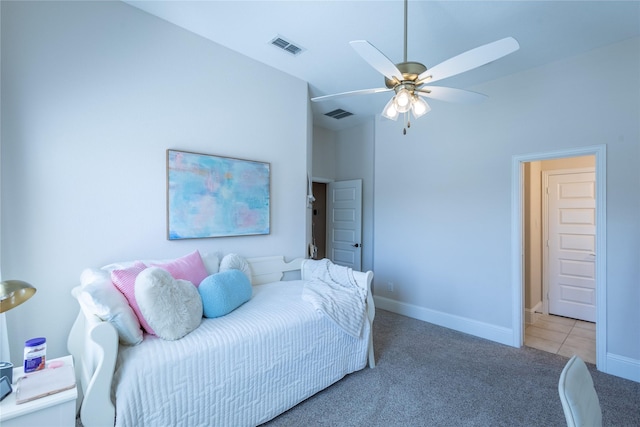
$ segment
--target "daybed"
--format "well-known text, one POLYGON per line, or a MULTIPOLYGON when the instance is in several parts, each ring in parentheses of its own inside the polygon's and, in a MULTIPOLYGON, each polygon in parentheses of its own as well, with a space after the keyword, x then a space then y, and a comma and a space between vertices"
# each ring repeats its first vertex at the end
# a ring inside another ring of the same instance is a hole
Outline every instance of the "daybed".
POLYGON ((308 282, 313 261, 301 259, 285 262, 283 256, 246 259, 250 269, 252 296, 250 300, 228 314, 215 318, 204 318, 197 328, 183 337, 172 341, 145 334, 141 344, 131 346, 119 344, 119 336, 112 323, 80 311, 69 335, 68 348, 74 358, 79 388, 78 407, 83 426, 255 426, 270 420, 350 373, 375 364, 373 351, 372 330, 374 306, 370 288, 373 272, 353 272, 352 276, 366 294, 361 333, 356 337, 346 332, 327 316, 302 297, 303 289, 308 282))

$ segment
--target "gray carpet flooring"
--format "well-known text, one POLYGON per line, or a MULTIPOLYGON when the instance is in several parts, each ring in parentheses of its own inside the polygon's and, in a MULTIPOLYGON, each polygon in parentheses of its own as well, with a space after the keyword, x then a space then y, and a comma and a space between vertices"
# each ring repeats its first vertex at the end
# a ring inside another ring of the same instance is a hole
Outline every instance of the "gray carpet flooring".
MULTIPOLYGON (((378 309, 374 325, 374 343, 377 365, 374 369, 367 368, 352 374, 267 423, 267 427, 296 426, 561 426, 566 425, 557 390, 559 375, 569 358, 526 347, 517 349, 378 309)), ((604 426, 640 426, 640 384, 597 371, 593 365, 588 364, 600 400, 604 426)))

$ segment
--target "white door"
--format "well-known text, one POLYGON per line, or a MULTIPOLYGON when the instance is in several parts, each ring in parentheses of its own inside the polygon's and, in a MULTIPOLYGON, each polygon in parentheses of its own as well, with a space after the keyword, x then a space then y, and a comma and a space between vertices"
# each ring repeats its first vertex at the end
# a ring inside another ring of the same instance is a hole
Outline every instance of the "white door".
POLYGON ((362 244, 361 240, 362 228, 361 222, 362 212, 362 180, 335 181, 328 184, 327 205, 327 246, 326 257, 337 264, 350 267, 357 271, 361 271, 361 253, 362 244))
POLYGON ((594 322, 596 319, 595 238, 596 225, 595 220, 595 172, 582 172, 580 173, 548 173, 547 178, 547 195, 548 234, 547 238, 548 268, 548 313, 594 322))

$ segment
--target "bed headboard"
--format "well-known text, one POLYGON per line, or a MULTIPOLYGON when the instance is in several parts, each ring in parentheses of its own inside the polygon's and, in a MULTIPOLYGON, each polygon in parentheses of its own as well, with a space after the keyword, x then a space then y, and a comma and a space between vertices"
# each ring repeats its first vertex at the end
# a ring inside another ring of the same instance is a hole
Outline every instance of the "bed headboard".
POLYGON ((283 256, 270 256, 268 257, 264 257, 248 258, 247 261, 251 269, 252 276, 251 285, 257 285, 279 281, 283 278, 285 272, 300 270, 304 258, 298 258, 286 263, 283 256))

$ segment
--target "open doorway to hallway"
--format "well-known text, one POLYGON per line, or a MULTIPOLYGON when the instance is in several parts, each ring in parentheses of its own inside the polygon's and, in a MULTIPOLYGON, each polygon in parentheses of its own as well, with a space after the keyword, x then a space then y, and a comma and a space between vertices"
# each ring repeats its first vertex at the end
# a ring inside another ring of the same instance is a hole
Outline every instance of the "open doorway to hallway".
POLYGON ((539 160, 523 163, 523 256, 524 266, 523 277, 525 313, 524 320, 524 345, 569 357, 576 353, 587 362, 596 363, 596 305, 595 248, 596 223, 595 198, 595 155, 539 160))
POLYGON ((309 252, 310 257, 314 259, 328 258, 336 264, 352 268, 356 271, 361 271, 362 267, 362 180, 357 178, 352 180, 331 181, 326 183, 314 181, 312 189, 314 196, 312 218, 312 239, 309 252))
POLYGON ((322 259, 326 257, 326 206, 327 184, 319 182, 313 182, 312 187, 313 194, 315 199, 313 203, 312 220, 312 244, 315 250, 309 254, 312 259, 322 259))

